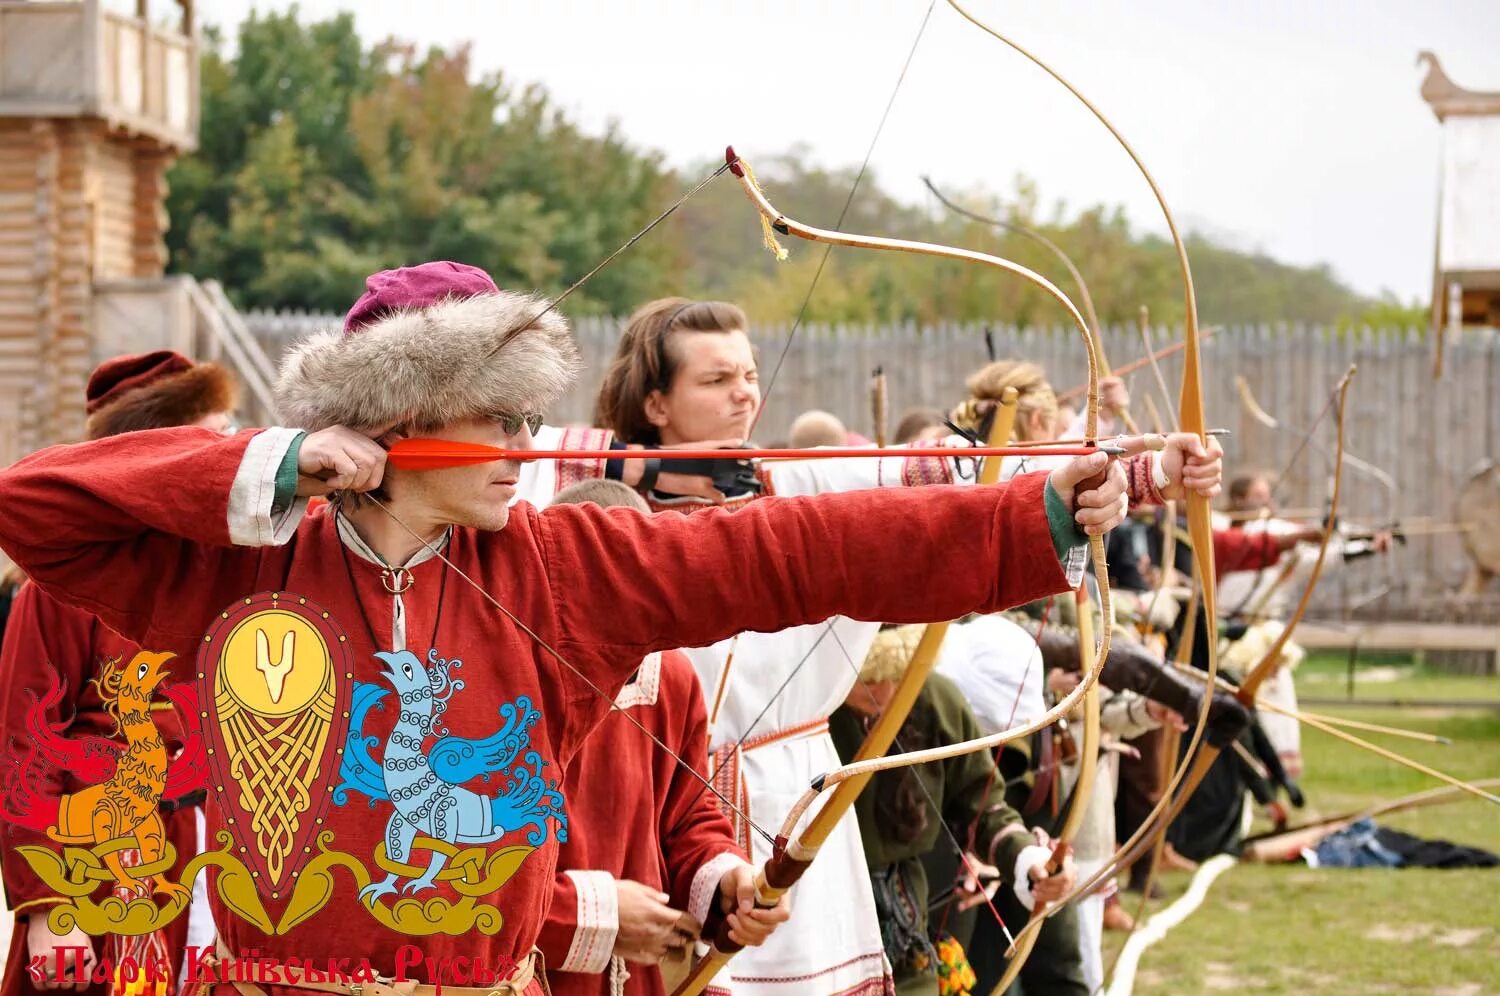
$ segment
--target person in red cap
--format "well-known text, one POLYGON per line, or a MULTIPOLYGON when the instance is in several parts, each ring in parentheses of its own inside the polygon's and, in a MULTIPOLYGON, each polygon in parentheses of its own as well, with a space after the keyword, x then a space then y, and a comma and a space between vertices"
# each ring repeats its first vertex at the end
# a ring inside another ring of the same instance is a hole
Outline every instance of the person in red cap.
POLYGON ((164 350, 121 356, 105 361, 92 373, 86 387, 87 438, 97 439, 129 432, 176 426, 197 426, 223 433, 230 429, 232 415, 238 401, 238 385, 227 369, 212 363, 196 363, 174 351, 164 350))
MULTIPOLYGON (((480 996, 543 992, 535 951, 569 817, 559 778, 646 653, 712 643, 744 630, 776 631, 834 616, 916 623, 998 610, 1069 589, 1065 560, 1124 517, 1125 475, 1100 452, 1001 486, 873 491, 756 503, 736 511, 648 517, 617 508, 509 506, 521 465, 514 459, 424 471, 387 466, 387 446, 409 435, 525 450, 543 409, 571 385, 580 363, 564 319, 539 298, 502 291, 477 268, 437 261, 374 275, 340 331, 318 333, 288 352, 277 383, 277 407, 286 425, 224 437, 196 428, 132 434, 38 452, 0 473, 0 544, 40 585, 145 646, 194 656, 217 619, 257 592, 284 592, 316 602, 346 638, 359 715, 319 839, 365 866, 368 886, 335 875, 325 903, 270 936, 214 895, 220 952, 236 956, 251 950, 281 966, 278 984, 219 984, 219 994, 287 996, 309 990, 356 995, 392 985, 315 980, 288 960, 335 956, 392 980, 417 948, 426 966, 514 966, 474 988, 446 973, 400 989, 404 996, 480 996), (433 842, 463 840, 530 848, 500 888, 478 898, 457 893, 433 842), (407 898, 436 910, 481 901, 499 911, 483 930, 417 936, 381 925, 411 913, 407 898), (473 764, 504 757, 505 778, 478 777, 473 764), (308 514, 307 498, 332 492, 339 500, 308 514), (435 734, 431 716, 440 692, 443 711, 435 734), (942 583, 890 585, 896 576, 942 583), (374 709, 395 691, 402 705, 374 709), (462 689, 449 675, 461 660, 462 689)), ((738 863, 713 884, 733 941, 753 944, 777 913, 756 908, 751 869, 738 863)), ((209 831, 242 814, 242 795, 210 792, 209 831)), ((258 891, 271 924, 280 923, 294 897, 258 891)), ((262 654, 266 681, 278 666, 262 654)))
MULTIPOLYGON (((9 691, 0 707, 0 744, 26 743, 26 715, 35 702, 47 702, 46 721, 58 735, 70 738, 114 735, 115 719, 107 713, 94 680, 101 660, 130 661, 141 647, 115 633, 91 613, 23 580, 15 594, 0 646, 0 685, 9 691)), ((63 989, 98 993, 126 991, 119 981, 93 985, 56 978, 54 949, 75 948, 85 952, 83 968, 90 973, 102 955, 117 966, 128 955, 144 966, 151 959, 169 966, 174 981, 183 964, 190 918, 181 915, 163 931, 138 936, 108 935, 101 951, 78 926, 61 935, 51 931, 46 916, 57 900, 14 849, 20 845, 50 846, 45 834, 7 821, 0 863, 7 904, 16 919, 0 995, 19 996, 37 989, 63 989), (44 956, 44 981, 34 982, 27 976, 27 963, 44 956)), ((91 374, 86 387, 87 436, 93 440, 141 430, 192 425, 223 433, 228 427, 238 399, 238 385, 230 372, 212 363, 196 363, 175 352, 165 350, 108 359, 91 374)), ((178 855, 173 875, 199 850, 200 799, 163 799, 167 836, 178 855)), ((66 773, 37 771, 39 794, 55 799, 84 785, 66 773)), ((173 710, 158 710, 153 718, 170 746, 182 743, 181 718, 173 710)), ((173 660, 171 681, 189 680, 192 661, 173 660)), ((162 996, 175 991, 169 979, 162 996)))

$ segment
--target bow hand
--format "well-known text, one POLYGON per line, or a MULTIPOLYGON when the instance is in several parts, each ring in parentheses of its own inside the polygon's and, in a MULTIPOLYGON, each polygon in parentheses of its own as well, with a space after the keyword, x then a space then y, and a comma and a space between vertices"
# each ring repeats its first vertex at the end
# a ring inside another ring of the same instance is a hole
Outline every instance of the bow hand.
POLYGON ((1169 433, 1161 458, 1162 468, 1168 479, 1168 485, 1160 490, 1167 500, 1180 500, 1192 495, 1210 500, 1219 493, 1222 479, 1223 448, 1215 437, 1209 436, 1206 442, 1195 433, 1169 433))
MULTIPOLYGON (((1064 898, 1076 885, 1076 869, 1070 845, 1048 838, 1039 843, 1025 846, 1016 857, 1013 887, 1018 900, 1030 911, 1064 898)), ((1039 837, 1046 837, 1038 831, 1039 837)))
MULTIPOLYGON (((667 494, 702 498, 717 504, 724 504, 726 496, 712 475, 685 472, 681 469, 663 469, 660 461, 624 460, 621 472, 621 482, 637 490, 655 490, 667 494)), ((732 439, 660 445, 659 449, 739 449, 745 444, 742 439, 732 439)), ((626 448, 641 449, 638 444, 626 448)))
POLYGON ((1073 510, 1074 521, 1083 532, 1090 536, 1103 535, 1122 522, 1128 510, 1127 480, 1123 468, 1103 453, 1095 453, 1075 458, 1050 473, 1049 480, 1052 488, 1067 507, 1073 510))
POLYGON ((742 947, 760 946, 779 925, 786 922, 790 916, 789 894, 784 892, 774 906, 760 907, 756 902, 756 880, 754 870, 748 865, 739 865, 727 871, 721 879, 719 888, 720 912, 724 915, 729 939, 742 947))

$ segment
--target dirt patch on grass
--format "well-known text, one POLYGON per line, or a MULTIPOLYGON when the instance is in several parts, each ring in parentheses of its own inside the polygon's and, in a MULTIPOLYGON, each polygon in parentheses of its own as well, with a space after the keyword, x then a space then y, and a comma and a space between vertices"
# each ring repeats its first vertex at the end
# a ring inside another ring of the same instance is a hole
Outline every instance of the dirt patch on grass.
POLYGON ((1210 962, 1205 965, 1203 984, 1205 990, 1224 991, 1241 991, 1245 988, 1243 981, 1233 973, 1233 966, 1226 963, 1210 962))
POLYGON ((1136 976, 1136 988, 1144 992, 1154 992, 1159 991, 1157 987, 1166 985, 1169 980, 1165 973, 1141 969, 1136 976))
POLYGON ((1436 944, 1449 947, 1469 947, 1489 932, 1484 928, 1454 928, 1439 933, 1432 939, 1436 944))
POLYGON ((1388 943, 1394 942, 1409 943, 1427 939, 1433 932, 1433 927, 1421 923, 1396 925, 1384 923, 1375 923, 1365 934, 1366 938, 1373 941, 1388 943))

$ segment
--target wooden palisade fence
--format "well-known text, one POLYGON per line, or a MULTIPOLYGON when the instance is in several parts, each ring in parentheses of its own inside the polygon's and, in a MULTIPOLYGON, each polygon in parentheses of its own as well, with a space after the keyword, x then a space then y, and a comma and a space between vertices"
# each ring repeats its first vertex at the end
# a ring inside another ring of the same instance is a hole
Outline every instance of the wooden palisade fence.
MULTIPOLYGON (((1225 441, 1232 474, 1252 469, 1275 471, 1285 467, 1306 428, 1320 414, 1337 380, 1351 362, 1359 367, 1348 411, 1348 452, 1388 472, 1397 483, 1395 496, 1364 473, 1346 469, 1345 518, 1379 524, 1394 511, 1400 518, 1451 520, 1459 487, 1484 460, 1500 459, 1500 337, 1493 329, 1467 333, 1449 342, 1445 376, 1438 382, 1431 377, 1431 342, 1418 330, 1349 330, 1277 325, 1227 327, 1204 342, 1205 397, 1210 423, 1233 432, 1225 441), (1235 389, 1235 375, 1243 375, 1263 408, 1288 428, 1282 432, 1264 427, 1246 412, 1235 389)), ((809 325, 801 329, 773 388, 759 435, 761 443, 784 439, 791 419, 809 407, 835 412, 854 431, 870 436, 869 373, 878 365, 887 372, 892 426, 912 406, 948 407, 962 397, 964 377, 988 360, 981 323, 929 325, 809 325)), ((1364 608, 1360 615, 1451 618, 1462 609, 1446 596, 1463 582, 1469 563, 1456 534, 1414 536, 1387 567, 1378 558, 1330 575, 1319 594, 1320 615, 1338 615, 1389 582, 1393 589, 1364 608)), ((1083 381, 1085 360, 1076 334, 1062 329, 1022 329, 997 324, 990 326, 998 357, 1023 357, 1042 364, 1059 390, 1083 381)), ((559 423, 588 421, 595 390, 615 344, 619 323, 615 319, 585 317, 573 323, 587 368, 579 384, 548 416, 559 423)), ((1312 447, 1293 464, 1278 498, 1283 506, 1320 507, 1326 502, 1328 462, 1312 447)), ((246 322, 273 358, 290 342, 312 330, 338 324, 338 316, 251 313, 246 322)), ((1138 330, 1113 328, 1104 330, 1105 353, 1117 367, 1145 353, 1138 330)), ((752 328, 761 355, 763 389, 788 330, 785 324, 752 328)), ((1145 395, 1164 407, 1149 367, 1126 378, 1144 427, 1145 395)), ((1170 356, 1160 363, 1175 404, 1181 356, 1170 356)), ((1152 333, 1157 349, 1178 341, 1181 331, 1162 327, 1152 333)), ((1332 451, 1333 426, 1329 415, 1315 437, 1332 451)))

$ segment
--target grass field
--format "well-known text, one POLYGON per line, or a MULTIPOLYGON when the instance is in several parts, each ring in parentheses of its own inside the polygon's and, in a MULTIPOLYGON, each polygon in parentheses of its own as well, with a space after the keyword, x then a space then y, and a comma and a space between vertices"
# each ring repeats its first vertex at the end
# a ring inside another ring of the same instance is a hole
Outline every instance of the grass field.
MULTIPOLYGON (((1469 996, 1500 992, 1500 871, 1313 870, 1301 865, 1263 866, 1240 864, 1218 878, 1200 909, 1142 957, 1134 991, 1142 996, 1213 991, 1269 993, 1439 993, 1469 996)), ((1356 705, 1323 708, 1334 715, 1440 734, 1454 740, 1448 747, 1368 734, 1368 739, 1460 778, 1500 777, 1500 712, 1489 710, 1390 709, 1356 705)), ((1430 779, 1304 727, 1306 813, 1294 814, 1294 823, 1319 812, 1330 814, 1418 792, 1435 785, 1430 779)), ((1383 817, 1381 822, 1412 833, 1500 851, 1500 808, 1475 799, 1383 817)), ((1384 664, 1386 681, 1359 682, 1359 698, 1500 699, 1500 678, 1459 678, 1428 673, 1398 662, 1384 664)), ((1342 694, 1342 662, 1310 660, 1297 680, 1303 694, 1342 694)), ((1191 876, 1183 873, 1163 876, 1166 899, 1151 905, 1153 912, 1181 894, 1191 876)), ((1112 959, 1121 935, 1106 935, 1106 966, 1112 959)), ((1133 910, 1139 897, 1126 894, 1127 908, 1133 910)))

